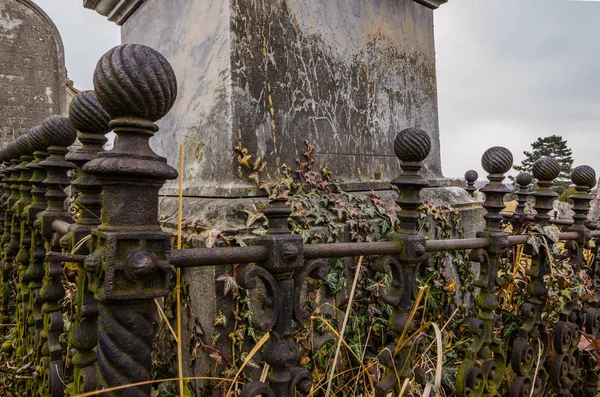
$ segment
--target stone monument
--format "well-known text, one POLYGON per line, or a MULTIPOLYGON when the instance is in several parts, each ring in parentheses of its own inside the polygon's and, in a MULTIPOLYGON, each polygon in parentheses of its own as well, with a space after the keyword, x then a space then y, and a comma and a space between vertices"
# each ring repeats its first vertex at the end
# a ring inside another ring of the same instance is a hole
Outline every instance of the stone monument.
POLYGON ((64 114, 66 110, 66 75, 63 45, 59 32, 49 17, 35 4, 29 0, 1 0, 0 5, 0 143, 6 143, 25 133, 51 114, 64 114))
MULTIPOLYGON (((187 197, 246 197, 260 194, 238 175, 238 166, 233 149, 239 142, 251 152, 265 159, 272 175, 283 163, 294 168, 296 160, 305 150, 305 140, 315 146, 317 161, 333 170, 334 175, 344 181, 346 190, 362 190, 388 188, 387 182, 398 175, 400 168, 392 150, 393 133, 411 125, 422 128, 432 136, 433 148, 425 167, 430 180, 441 179, 433 23, 433 10, 445 0, 330 1, 316 0, 195 0, 95 1, 99 13, 110 15, 129 4, 138 8, 122 23, 122 41, 149 45, 165 55, 175 69, 182 90, 173 109, 161 123, 162 137, 151 140, 153 148, 176 167, 178 156, 178 142, 184 142, 186 163, 184 193, 187 197)), ((163 191, 175 196, 177 183, 173 181, 163 191)))

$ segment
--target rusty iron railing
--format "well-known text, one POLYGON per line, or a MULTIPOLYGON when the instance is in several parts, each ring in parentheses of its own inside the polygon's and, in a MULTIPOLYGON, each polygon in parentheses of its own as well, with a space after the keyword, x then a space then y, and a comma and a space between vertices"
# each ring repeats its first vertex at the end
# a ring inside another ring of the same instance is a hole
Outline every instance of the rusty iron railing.
MULTIPOLYGON (((502 183, 513 162, 512 153, 503 147, 494 147, 483 153, 482 164, 490 182, 484 187, 485 228, 474 238, 430 241, 418 233, 420 191, 429 185, 419 171, 431 148, 430 137, 420 129, 411 128, 398 132, 393 150, 401 163, 402 174, 391 182, 398 190, 398 229, 383 242, 307 244, 287 226, 292 211, 285 201, 274 200, 263 210, 268 222, 268 233, 254 246, 221 248, 172 249, 171 236, 157 225, 159 191, 165 180, 177 178, 177 172, 149 148, 148 139, 159 130, 155 122, 165 116, 176 99, 177 87, 174 71, 162 55, 143 45, 126 44, 114 48, 101 58, 94 75, 94 91, 79 92, 70 106, 69 117, 52 116, 0 150, 0 159, 3 163, 0 205, 2 300, 0 319, 4 325, 14 318, 18 329, 14 345, 17 356, 31 355, 41 374, 18 392, 28 396, 57 396, 72 395, 151 380, 154 307, 153 299, 168 294, 170 276, 174 268, 244 264, 235 277, 242 288, 255 289, 259 278, 267 294, 257 316, 259 328, 272 334, 261 355, 271 368, 265 382, 255 381, 245 386, 241 395, 289 397, 311 391, 312 374, 300 366, 300 348, 293 335, 294 328, 309 321, 301 292, 308 278, 323 279, 330 266, 326 258, 376 256, 375 270, 392 276, 392 288, 383 299, 394 309, 389 323, 397 336, 419 330, 421 315, 411 315, 416 298, 419 269, 428 264, 434 251, 470 250, 470 260, 479 264, 478 293, 475 300, 478 314, 468 322, 474 341, 462 351, 463 359, 455 381, 458 396, 491 396, 596 395, 599 377, 594 357, 578 347, 581 332, 600 337, 600 256, 588 270, 598 292, 592 301, 575 297, 566 305, 558 323, 549 325, 541 315, 547 294, 544 277, 549 271, 545 250, 535 251, 527 242, 536 232, 521 233, 526 222, 548 225, 555 193, 550 186, 561 170, 555 159, 543 158, 534 163, 533 174, 521 174, 516 178, 518 203, 514 215, 502 215, 504 195, 510 191, 502 183), (531 258, 529 294, 521 309, 525 322, 511 344, 499 337, 501 329, 497 282, 500 263, 516 245, 523 245, 531 258), (62 280, 64 262, 77 264, 77 291, 74 321, 67 338, 73 350, 74 382, 64 385, 64 359, 59 339, 64 332, 60 302, 65 292, 62 280), (101 151, 109 129, 118 135, 113 150, 101 151), (536 215, 525 215, 525 202, 530 195, 535 198, 536 215), (76 217, 64 208, 68 185, 75 199, 71 206, 76 217), (78 130, 80 147, 70 152, 66 149, 74 142, 78 130), (515 234, 509 235, 501 225, 511 223, 515 234), (531 194, 527 188, 535 177, 538 186, 531 194), (75 169, 75 178, 70 184, 66 173, 75 169), (16 296, 11 295, 10 283, 16 281, 16 296)), ((597 255, 598 224, 587 220, 596 174, 589 166, 574 168, 573 221, 558 223, 569 227, 558 236, 569 252, 571 269, 578 271, 585 266, 583 250, 590 247, 597 255)), ((414 356, 423 349, 423 338, 414 338, 397 350, 396 341, 385 348, 379 358, 388 370, 376 384, 377 396, 387 396, 418 371, 414 356)), ((152 386, 144 384, 109 393, 115 396, 150 396, 152 386)), ((477 172, 465 173, 469 193, 474 194, 477 172)))

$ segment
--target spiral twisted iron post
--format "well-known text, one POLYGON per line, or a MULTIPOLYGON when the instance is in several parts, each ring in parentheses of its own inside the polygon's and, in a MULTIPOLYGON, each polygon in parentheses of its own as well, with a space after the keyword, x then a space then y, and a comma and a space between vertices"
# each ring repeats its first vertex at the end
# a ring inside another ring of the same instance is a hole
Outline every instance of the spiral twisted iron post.
MULTIPOLYGON (((91 254, 86 257, 85 264, 89 279, 89 286, 98 302, 97 388, 102 389, 151 380, 151 357, 155 311, 153 299, 168 294, 170 268, 167 260, 171 243, 169 234, 161 230, 158 224, 158 191, 166 179, 175 179, 178 173, 167 164, 165 159, 155 154, 149 146, 149 138, 159 130, 154 122, 163 117, 173 105, 177 92, 176 78, 171 66, 161 54, 146 46, 134 44, 125 44, 111 49, 98 62, 94 75, 94 88, 99 103, 111 117, 110 126, 117 136, 114 148, 108 152, 103 152, 82 167, 84 173, 95 176, 102 187, 102 222, 92 233, 91 254)), ((150 396, 150 384, 120 390, 107 394, 115 396, 150 396)))

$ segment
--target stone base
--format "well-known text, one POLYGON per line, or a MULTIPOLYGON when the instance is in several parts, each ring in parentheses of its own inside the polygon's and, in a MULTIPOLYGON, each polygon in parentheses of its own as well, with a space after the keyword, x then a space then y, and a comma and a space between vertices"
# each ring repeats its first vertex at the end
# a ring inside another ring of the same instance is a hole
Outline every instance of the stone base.
MULTIPOLYGON (((254 185, 247 183, 241 183, 236 182, 212 187, 211 185, 199 187, 188 186, 183 188, 183 193, 184 197, 192 199, 225 200, 236 200, 253 197, 251 198, 265 197, 265 193, 254 185)), ((393 190, 389 181, 385 181, 369 179, 362 179, 364 180, 338 183, 339 188, 346 192, 360 193, 361 192, 393 190)), ((430 187, 439 187, 462 186, 464 182, 447 178, 429 178, 430 187)), ((165 186, 161 190, 161 195, 168 197, 178 197, 178 187, 165 186)))

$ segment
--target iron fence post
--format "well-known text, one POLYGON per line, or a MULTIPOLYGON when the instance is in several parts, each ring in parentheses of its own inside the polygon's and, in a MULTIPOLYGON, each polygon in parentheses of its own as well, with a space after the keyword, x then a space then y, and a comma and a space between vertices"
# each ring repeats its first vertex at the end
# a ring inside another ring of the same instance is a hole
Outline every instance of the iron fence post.
MULTIPOLYGON (((111 151, 101 153, 83 167, 83 171, 97 177, 103 191, 101 224, 92 233, 92 253, 85 259, 85 266, 90 275, 89 284, 98 302, 97 389, 104 389, 147 381, 151 379, 152 359, 153 327, 156 311, 153 299, 168 294, 171 267, 168 262, 171 240, 169 233, 162 231, 158 224, 158 192, 165 180, 177 178, 177 171, 167 164, 166 159, 155 154, 149 146, 149 139, 159 128, 154 122, 164 116, 173 105, 177 92, 176 78, 171 66, 161 54, 146 46, 134 44, 125 44, 111 49, 99 61, 94 74, 94 86, 98 101, 111 117, 110 127, 117 135, 114 147, 111 151)), ((149 396, 151 387, 148 383, 106 393, 110 396, 149 396)))
POLYGON ((516 180, 516 185, 518 186, 518 190, 516 191, 517 199, 517 205, 514 212, 512 217, 511 222, 513 226, 513 234, 517 234, 522 228, 526 221, 525 206, 530 193, 528 189, 533 179, 533 174, 526 172, 522 172, 517 175, 516 180))
POLYGON ((41 302, 39 302, 39 292, 44 274, 44 265, 45 251, 44 242, 35 226, 35 221, 38 213, 44 210, 46 206, 45 196, 46 190, 43 182, 46 172, 39 164, 43 160, 48 157, 47 148, 48 146, 41 136, 41 126, 32 130, 29 134, 29 145, 34 151, 34 160, 28 166, 31 170, 31 200, 29 205, 24 208, 23 220, 30 232, 31 250, 29 261, 29 265, 26 271, 30 280, 29 288, 32 293, 30 303, 32 310, 34 322, 34 326, 31 332, 35 332, 36 346, 35 356, 39 359, 40 349, 40 332, 43 327, 43 318, 41 308, 41 302))
MULTIPOLYGON (((530 278, 527 301, 521 307, 521 314, 525 322, 518 331, 518 335, 513 344, 511 354, 511 366, 516 375, 511 384, 510 396, 520 396, 526 393, 536 395, 543 395, 548 385, 548 374, 544 366, 549 348, 549 334, 545 322, 540 315, 546 302, 546 287, 543 279, 548 270, 547 253, 542 249, 535 253, 531 245, 527 245, 525 252, 532 257, 531 265, 527 272, 530 278), (539 368, 535 369, 538 362, 540 363, 539 368)), ((536 200, 534 207, 536 211, 534 218, 539 228, 548 226, 550 218, 549 212, 553 207, 552 203, 558 195, 552 188, 553 180, 560 174, 560 165, 556 160, 548 157, 542 157, 534 163, 532 170, 534 178, 538 180, 537 189, 531 194, 536 200)))
POLYGON ((469 194, 472 197, 474 197, 474 194, 477 189, 474 185, 478 178, 478 173, 474 170, 468 170, 464 175, 465 180, 467 184, 467 186, 465 189, 469 194))
POLYGON ((13 192, 11 203, 12 220, 11 233, 11 238, 6 251, 6 256, 18 264, 17 271, 18 278, 17 295, 16 323, 18 328, 16 341, 17 347, 17 355, 22 357, 31 347, 29 344, 29 338, 30 292, 28 287, 29 281, 25 272, 29 261, 23 259, 25 255, 24 254, 23 244, 29 244, 29 236, 23 238, 21 234, 23 227, 18 205, 21 198, 21 184, 25 170, 23 166, 28 162, 32 152, 27 143, 27 135, 21 135, 15 142, 15 148, 18 154, 16 161, 14 164, 15 174, 11 188, 13 192))
POLYGON ((19 248, 20 225, 18 219, 15 219, 14 205, 19 198, 19 190, 20 186, 18 182, 19 172, 16 168, 20 163, 20 149, 14 140, 7 149, 11 152, 10 166, 6 171, 10 173, 9 186, 10 192, 6 202, 6 220, 8 227, 6 227, 3 237, 4 248, 3 252, 4 256, 4 260, 14 267, 14 261, 19 248))
MULTIPOLYGON (((559 322, 555 325, 553 338, 555 354, 550 363, 550 376, 554 390, 559 395, 571 396, 571 387, 576 383, 581 363, 585 364, 583 370, 586 375, 586 386, 592 393, 597 393, 597 381, 598 375, 595 369, 596 365, 590 353, 579 349, 580 334, 585 331, 597 337, 599 328, 593 326, 594 318, 598 316, 597 310, 590 306, 586 308, 582 307, 580 297, 575 293, 570 302, 566 302, 560 315, 559 322)), ((570 256, 569 263, 575 276, 581 272, 585 261, 584 254, 584 248, 588 247, 591 239, 590 231, 588 227, 587 215, 590 209, 590 204, 594 197, 590 194, 596 183, 596 173, 590 166, 582 165, 572 170, 571 180, 575 187, 576 192, 568 197, 573 201, 574 223, 568 230, 579 234, 578 239, 570 241, 564 246, 569 250, 570 256)))
POLYGON ((35 217, 37 213, 42 210, 45 205, 44 197, 45 189, 38 187, 43 179, 45 174, 39 165, 40 161, 47 157, 47 146, 41 137, 41 126, 33 128, 28 134, 28 143, 33 152, 34 160, 30 162, 27 166, 30 170, 31 179, 29 179, 30 191, 30 196, 27 200, 26 205, 22 211, 22 233, 28 233, 30 244, 30 256, 28 259, 28 266, 25 272, 29 282, 30 297, 29 304, 31 311, 31 321, 29 323, 29 332, 33 354, 32 356, 35 361, 39 360, 41 352, 41 336, 40 332, 43 327, 43 319, 39 297, 39 291, 41 286, 44 273, 43 264, 43 260, 45 256, 45 250, 43 240, 36 236, 37 232, 34 226, 35 217), (40 192, 42 196, 40 201, 40 192))
MULTIPOLYGON (((65 208, 65 202, 67 195, 64 190, 69 184, 67 172, 76 166, 65 160, 65 156, 68 152, 67 147, 74 143, 77 132, 67 117, 53 115, 45 119, 42 124, 41 137, 47 144, 49 156, 38 164, 46 171, 46 176, 42 183, 45 187, 46 208, 37 214, 35 223, 38 232, 36 238, 43 240, 48 251, 61 252, 58 242, 59 235, 53 230, 52 223, 56 220, 61 220, 67 222, 73 220, 65 208)), ((41 334, 43 341, 41 362, 40 389, 44 393, 49 394, 53 397, 61 397, 64 393, 64 374, 62 350, 60 342, 60 336, 64 328, 64 322, 59 302, 64 296, 65 292, 62 281, 63 263, 59 261, 49 261, 43 258, 43 283, 39 292, 39 300, 43 317, 43 330, 41 334)))
POLYGON ((2 218, 2 228, 0 242, 1 251, 0 256, 0 265, 2 272, 2 305, 0 308, 0 324, 8 324, 10 319, 10 281, 13 271, 12 263, 5 260, 5 249, 10 237, 10 219, 7 200, 10 196, 11 191, 10 189, 12 173, 10 160, 12 156, 10 147, 10 143, 2 147, 0 154, 0 159, 3 163, 3 167, 1 172, 3 177, 2 182, 2 195, 0 199, 0 215, 2 218))
POLYGON ((411 318, 411 311, 417 297, 416 279, 421 265, 430 261, 430 256, 425 253, 425 237, 419 234, 419 214, 417 210, 422 203, 420 196, 420 191, 430 185, 420 173, 422 162, 430 154, 431 142, 426 132, 416 128, 409 128, 399 132, 395 138, 394 151, 401 163, 402 174, 390 183, 398 188, 399 194, 396 202, 400 209, 397 214, 399 223, 399 230, 391 235, 388 240, 396 242, 401 246, 400 255, 391 257, 380 257, 375 263, 376 270, 392 274, 392 291, 384 297, 384 301, 393 307, 393 312, 390 318, 390 325, 397 337, 392 344, 388 345, 380 357, 381 362, 388 368, 384 377, 375 386, 377 397, 384 397, 392 390, 400 387, 403 380, 415 374, 419 383, 424 383, 424 371, 414 365, 414 355, 422 350, 422 339, 419 335, 409 341, 408 338, 419 329, 419 313, 411 318))
MULTIPOLYGON (((40 347, 39 349, 40 335, 39 329, 36 329, 36 325, 40 323, 41 314, 39 305, 36 305, 36 297, 39 291, 44 270, 31 263, 31 255, 34 250, 32 244, 32 225, 28 222, 27 213, 27 207, 32 203, 32 196, 31 192, 33 188, 31 181, 33 174, 32 164, 35 160, 33 153, 36 149, 31 144, 31 137, 35 135, 39 136, 39 132, 40 126, 35 126, 24 136, 23 142, 28 148, 28 154, 20 157, 23 161, 19 166, 20 173, 19 180, 21 185, 20 190, 20 197, 15 205, 16 209, 16 216, 20 218, 20 247, 16 257, 22 282, 22 289, 26 285, 28 296, 27 310, 24 315, 25 325, 27 332, 26 345, 28 351, 32 351, 32 360, 36 361, 39 357, 40 347)), ((35 387, 35 382, 28 382, 28 390, 33 391, 35 387)))
MULTIPOLYGON (((103 150, 103 146, 107 139, 105 135, 108 131, 109 116, 99 104, 94 91, 83 91, 74 96, 69 109, 69 117, 74 126, 80 133, 78 138, 82 145, 67 155, 66 159, 77 165, 77 175, 71 186, 74 199, 72 205, 75 209, 76 215, 75 223, 69 228, 69 233, 61 239, 61 244, 66 250, 83 255, 90 254, 89 245, 84 241, 100 223, 102 203, 102 188, 95 177, 83 171, 83 166, 93 159, 103 150)), ((95 371, 96 355, 94 351, 97 340, 97 319, 98 307, 93 295, 89 288, 88 276, 83 263, 77 263, 77 280, 76 314, 69 337, 69 342, 76 351, 72 360, 74 368, 73 383, 69 389, 73 395, 96 390, 95 371)))
POLYGON ((256 278, 261 279, 268 294, 265 303, 268 310, 262 315, 255 316, 255 323, 259 329, 270 332, 270 338, 263 352, 264 359, 271 367, 266 383, 256 381, 243 388, 242 397, 252 397, 260 395, 288 397, 294 396, 297 388, 303 394, 309 392, 312 384, 310 372, 299 367, 301 351, 293 336, 293 318, 300 322, 307 319, 300 312, 298 293, 302 291, 297 281, 308 276, 304 269, 303 242, 300 235, 291 234, 287 221, 292 211, 284 200, 275 200, 263 211, 268 220, 268 233, 261 243, 268 248, 268 258, 262 266, 250 264, 243 267, 236 275, 238 282, 245 289, 256 289, 256 278))
POLYGON ((465 357, 458 371, 456 383, 457 394, 462 397, 483 396, 489 397, 498 395, 504 376, 506 368, 506 359, 505 348, 502 344, 502 340, 496 337, 497 328, 500 324, 501 318, 496 312, 499 306, 499 302, 495 293, 497 285, 498 272, 502 258, 507 255, 509 246, 507 233, 500 228, 500 223, 503 218, 501 211, 505 206, 503 200, 504 196, 511 191, 503 183, 505 173, 509 171, 513 163, 512 153, 508 149, 501 147, 492 147, 486 151, 482 157, 482 166, 488 174, 489 183, 481 190, 485 195, 483 206, 487 211, 484 217, 486 225, 483 231, 477 233, 477 238, 486 238, 491 242, 486 250, 481 249, 472 251, 470 255, 471 261, 480 263, 479 277, 473 284, 481 290, 474 301, 479 310, 477 317, 469 319, 469 328, 474 337, 473 343, 465 350, 465 357))

